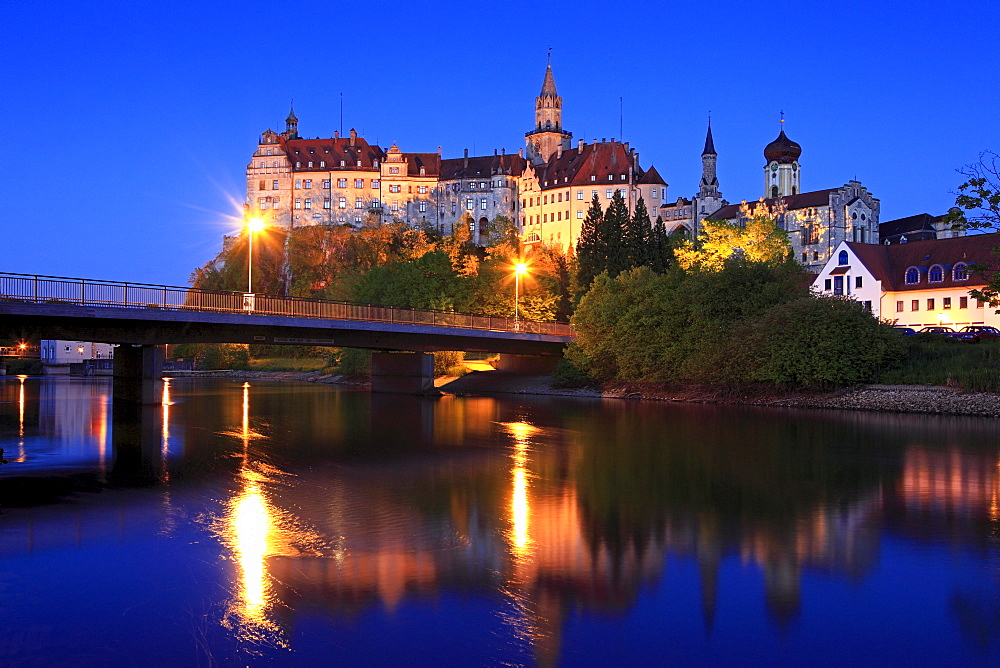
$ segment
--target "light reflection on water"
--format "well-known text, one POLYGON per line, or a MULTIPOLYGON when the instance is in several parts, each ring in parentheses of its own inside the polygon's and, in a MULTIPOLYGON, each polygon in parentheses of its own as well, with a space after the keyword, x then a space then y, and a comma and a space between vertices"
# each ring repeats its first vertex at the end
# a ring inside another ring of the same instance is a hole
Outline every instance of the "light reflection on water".
MULTIPOLYGON (((156 583, 140 569, 154 554, 172 574, 159 594, 106 593, 88 603, 128 616, 162 599, 153 616, 167 620, 178 610, 203 610, 205 644, 224 662, 330 661, 333 641, 344 663, 493 663, 527 664, 649 662, 671 657, 678 662, 823 656, 828 662, 974 660, 997 656, 1000 632, 1000 552, 997 545, 998 452, 995 421, 556 400, 384 397, 312 386, 184 381, 164 381, 160 406, 128 410, 110 405, 107 382, 0 380, 0 446, 20 444, 24 456, 0 469, 8 483, 0 488, 0 630, 0 648, 16 617, 21 626, 69 612, 24 587, 40 575, 74 591, 83 580, 113 582, 106 555, 135 549, 129 568, 156 583), (90 463, 104 492, 46 499, 13 508, 5 489, 32 490, 30 475, 80 469, 90 463), (853 638, 874 638, 893 651, 879 654, 853 638), (200 596, 176 601, 178 587, 188 586, 200 596), (906 649, 888 641, 900 636, 914 639, 906 649), (87 521, 64 522, 84 512, 87 521)), ((110 633, 81 616, 71 620, 82 629, 79 645, 110 633)), ((125 643, 128 656, 144 657, 142 645, 125 643)), ((174 638, 180 663, 186 644, 174 638)))

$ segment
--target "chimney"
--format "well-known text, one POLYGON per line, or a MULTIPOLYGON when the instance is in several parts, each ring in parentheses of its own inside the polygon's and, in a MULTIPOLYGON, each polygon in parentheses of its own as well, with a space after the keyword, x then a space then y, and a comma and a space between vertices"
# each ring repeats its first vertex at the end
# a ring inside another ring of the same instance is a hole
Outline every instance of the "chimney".
POLYGON ((468 150, 466 147, 464 150, 464 167, 468 169, 468 150))
POLYGON ((606 138, 602 138, 601 142, 604 143, 606 143, 607 139, 606 138))
POLYGON ((638 173, 639 169, 639 154, 637 151, 633 151, 634 163, 633 161, 634 166, 634 170, 638 173))
POLYGON ((584 146, 584 141, 583 139, 579 139, 578 142, 578 150, 581 152, 584 146))
POLYGON ((518 153, 519 157, 523 158, 524 150, 523 148, 519 148, 518 151, 518 153))
POLYGON ((334 131, 334 139, 337 140, 339 139, 339 131, 334 131))
POLYGON ((625 142, 624 145, 624 149, 628 152, 630 152, 629 146, 629 142, 625 142))
POLYGON ((439 158, 441 157, 442 153, 442 148, 439 144, 438 149, 438 151, 437 151, 439 158))
POLYGON ((561 142, 557 146, 557 159, 562 157, 562 152, 563 150, 561 142))
POLYGON ((350 146, 355 146, 356 141, 357 137, 357 133, 355 129, 353 127, 350 131, 350 146))
POLYGON ((505 148, 502 148, 501 151, 501 155, 504 156, 506 155, 505 150, 505 148))
POLYGON ((498 154, 498 149, 495 148, 494 151, 494 156, 497 156, 498 154))

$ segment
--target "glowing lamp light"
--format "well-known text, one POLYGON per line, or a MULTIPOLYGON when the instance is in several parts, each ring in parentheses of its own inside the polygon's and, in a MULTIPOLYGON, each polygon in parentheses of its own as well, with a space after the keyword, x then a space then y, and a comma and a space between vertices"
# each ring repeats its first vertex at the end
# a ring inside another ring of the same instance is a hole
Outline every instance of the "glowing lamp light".
POLYGON ((248 230, 252 233, 256 233, 261 231, 265 228, 265 223, 263 219, 259 217, 252 217, 247 220, 247 226, 248 230))
POLYGON ((514 318, 515 324, 515 328, 518 327, 519 321, 519 288, 520 276, 523 274, 527 274, 528 268, 526 264, 522 261, 518 261, 514 266, 515 282, 514 318))

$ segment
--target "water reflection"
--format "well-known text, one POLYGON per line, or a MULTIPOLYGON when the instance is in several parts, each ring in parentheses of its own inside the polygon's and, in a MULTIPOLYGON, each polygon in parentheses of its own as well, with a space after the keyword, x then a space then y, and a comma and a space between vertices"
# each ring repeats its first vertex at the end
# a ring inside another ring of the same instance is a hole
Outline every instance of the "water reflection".
MULTIPOLYGON (((307 660, 329 660, 329 654, 306 652, 311 641, 294 630, 328 624, 334 636, 347 639, 367 625, 421 647, 430 622, 410 627, 415 616, 456 628, 479 607, 489 607, 488 638, 474 663, 604 662, 620 632, 658 650, 636 656, 640 645, 616 648, 642 663, 662 658, 667 637, 674 647, 807 642, 836 648, 843 634, 904 637, 914 632, 911 611, 916 605, 939 633, 934 640, 960 656, 969 646, 993 648, 1000 642, 998 536, 999 457, 993 421, 550 400, 380 397, 313 387, 165 381, 160 405, 137 411, 111 406, 100 392, 87 402, 89 424, 74 418, 77 400, 93 391, 68 384, 41 389, 30 380, 0 386, 10 402, 10 430, 0 436, 27 443, 27 466, 35 434, 82 424, 95 453, 111 424, 114 465, 108 486, 148 485, 171 519, 170 540, 214 544, 227 579, 209 582, 230 593, 210 617, 242 656, 294 649, 307 660), (591 627, 606 633, 607 651, 587 642, 591 627), (205 490, 201 507, 190 500, 191 490, 205 490)), ((117 506, 104 518, 92 518, 61 539, 68 545, 133 511, 117 506)), ((8 539, 0 554, 29 534, 5 517, 8 539)), ((357 663, 394 663, 373 649, 352 655, 357 663)), ((33 541, 48 530, 32 524, 33 541)))

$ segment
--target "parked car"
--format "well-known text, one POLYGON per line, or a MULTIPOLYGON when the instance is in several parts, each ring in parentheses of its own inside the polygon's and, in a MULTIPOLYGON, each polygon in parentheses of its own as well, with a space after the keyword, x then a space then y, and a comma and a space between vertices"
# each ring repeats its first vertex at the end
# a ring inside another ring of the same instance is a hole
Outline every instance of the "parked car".
POLYGON ((917 334, 916 330, 910 327, 900 326, 894 326, 894 328, 900 336, 911 336, 917 334))
POLYGON ((995 340, 1000 339, 1000 331, 996 327, 981 325, 971 325, 962 328, 955 336, 960 340, 972 343, 977 343, 982 340, 995 340))
POLYGON ((921 329, 918 333, 921 334, 935 334, 947 336, 953 336, 957 333, 950 327, 944 326, 929 326, 921 329))

